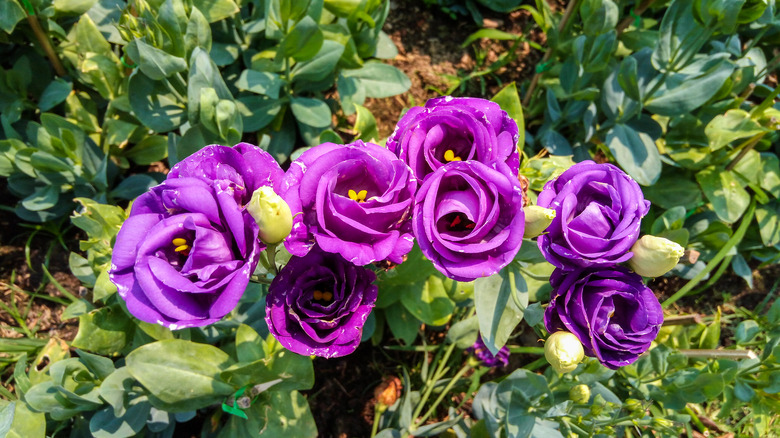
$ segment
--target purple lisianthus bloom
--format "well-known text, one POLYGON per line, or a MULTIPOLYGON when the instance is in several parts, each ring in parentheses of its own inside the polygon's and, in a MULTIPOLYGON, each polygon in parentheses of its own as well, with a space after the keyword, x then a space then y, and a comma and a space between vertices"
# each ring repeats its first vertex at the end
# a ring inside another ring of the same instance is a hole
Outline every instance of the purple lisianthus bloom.
POLYGON ((293 257, 273 280, 266 301, 266 321, 270 331, 285 348, 302 355, 312 355, 329 358, 347 355, 353 352, 361 341, 362 329, 377 299, 377 286, 373 284, 376 278, 375 274, 369 269, 351 264, 339 255, 325 252, 315 247, 303 257, 293 257))
POLYGON ((656 337, 663 322, 663 312, 660 304, 650 289, 644 285, 641 276, 621 266, 589 268, 566 271, 557 268, 549 278, 553 288, 550 304, 545 311, 544 320, 547 330, 552 333, 561 329, 575 334, 583 345, 586 355, 596 358, 607 367, 613 369, 633 363, 647 349, 656 337))
POLYGON ((303 256, 316 244, 324 251, 339 254, 357 266, 384 260, 399 264, 414 245, 409 220, 417 182, 407 165, 386 149, 371 143, 359 141, 347 145, 325 143, 308 150, 292 163, 286 175, 281 193, 294 215, 292 232, 284 244, 292 255, 303 256))
POLYGON ((476 342, 471 347, 467 348, 467 352, 474 355, 479 360, 483 366, 490 367, 508 366, 510 352, 507 346, 502 347, 497 353, 496 355, 493 355, 483 342, 481 336, 478 336, 476 342))
POLYGON ((537 199, 537 205, 555 210, 556 214, 546 233, 538 237, 538 245, 546 260, 558 268, 565 269, 592 266, 607 266, 627 261, 632 255, 630 249, 639 237, 641 219, 649 210, 650 202, 646 201, 638 184, 623 171, 611 164, 597 164, 591 161, 584 161, 573 166, 561 174, 558 178, 547 183, 537 199))
POLYGON ((387 148, 409 164, 417 178, 422 181, 425 177, 448 162, 473 160, 488 164, 495 160, 507 163, 512 174, 517 176, 519 167, 519 156, 516 145, 519 139, 519 130, 514 120, 494 102, 478 98, 454 98, 447 96, 428 100, 424 107, 413 107, 402 117, 386 144, 387 148))
POLYGON ((243 208, 256 188, 282 179, 283 171, 269 154, 252 145, 240 144, 234 148, 216 145, 208 146, 174 166, 164 182, 137 198, 133 204, 130 214, 117 235, 109 276, 132 314, 142 321, 161 324, 172 329, 207 325, 221 319, 234 308, 242 295, 254 270, 263 247, 257 237, 258 225, 243 208))
POLYGON ((494 274, 511 262, 518 251, 522 242, 524 227, 524 213, 522 207, 522 189, 517 179, 511 175, 508 166, 500 161, 489 166, 477 161, 450 162, 428 176, 416 195, 413 218, 413 231, 422 252, 438 270, 448 277, 458 281, 469 281, 494 274))

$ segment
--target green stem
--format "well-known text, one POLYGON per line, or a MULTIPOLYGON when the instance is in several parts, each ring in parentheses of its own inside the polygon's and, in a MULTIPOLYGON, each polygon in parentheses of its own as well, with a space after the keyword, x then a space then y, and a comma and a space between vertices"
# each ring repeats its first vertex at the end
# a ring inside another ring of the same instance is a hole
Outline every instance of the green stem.
POLYGON ((276 254, 276 246, 278 245, 272 245, 268 244, 267 247, 266 252, 268 256, 268 262, 270 267, 272 271, 275 275, 278 275, 278 268, 275 262, 276 254))
POLYGON ((662 307, 666 308, 684 296, 698 284, 708 273, 714 269, 717 265, 737 243, 741 241, 751 222, 756 208, 755 197, 751 202, 746 213, 742 218, 742 222, 736 231, 719 252, 713 258, 701 272, 700 272, 676 293, 662 303, 662 307))
POLYGON ((445 366, 456 344, 450 344, 444 355, 444 357, 438 361, 436 370, 434 372, 431 378, 426 381, 426 386, 425 391, 422 396, 413 413, 412 418, 417 418, 421 413, 437 382, 446 372, 450 368, 445 366))
POLYGON ((758 142, 762 139, 765 134, 766 133, 762 132, 751 137, 748 141, 742 143, 737 149, 742 148, 737 155, 725 168, 726 171, 730 171, 734 169, 734 168, 743 157, 746 156, 749 151, 753 149, 758 142))
POLYGON ((510 353, 515 354, 531 354, 544 355, 544 347, 532 347, 512 346, 508 346, 510 353))
POLYGON ((63 77, 67 75, 67 73, 62 63, 52 45, 50 40, 41 26, 38 20, 33 7, 29 1, 23 1, 26 7, 26 17, 31 28, 39 43, 49 59, 57 75, 63 77))
POLYGON ((756 353, 750 350, 724 350, 702 349, 683 349, 678 351, 679 353, 691 358, 720 359, 730 359, 734 360, 743 359, 752 359, 757 358, 756 353))
POLYGON ((375 410, 374 414, 374 418, 370 437, 373 438, 376 436, 378 429, 379 421, 381 417, 382 413, 379 408, 379 404, 376 404, 374 410, 375 410))
POLYGON ((424 423, 428 418, 431 415, 435 412, 438 406, 444 398, 460 379, 471 367, 467 362, 456 374, 448 383, 437 398, 432 405, 428 410, 419 420, 415 420, 413 423, 414 428, 424 423))

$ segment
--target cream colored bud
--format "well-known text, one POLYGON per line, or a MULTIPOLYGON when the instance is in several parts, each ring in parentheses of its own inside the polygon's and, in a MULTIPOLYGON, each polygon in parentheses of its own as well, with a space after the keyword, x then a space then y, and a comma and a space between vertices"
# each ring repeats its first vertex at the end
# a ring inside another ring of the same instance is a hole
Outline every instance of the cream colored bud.
POLYGON ((578 338, 572 333, 563 331, 559 331, 551 334, 545 343, 545 358, 558 373, 566 373, 574 370, 584 357, 584 350, 582 345, 578 338))
POLYGON ((662 275, 674 268, 684 254, 684 248, 680 245, 665 238, 649 235, 645 235, 636 242, 631 249, 633 256, 628 262, 633 271, 645 277, 657 277, 662 275))
POLYGON ((524 238, 530 238, 537 237, 543 233, 551 223, 556 216, 555 210, 549 209, 535 205, 531 205, 524 208, 523 210, 525 214, 525 223, 524 238))
POLYGON ((263 186, 254 192, 250 201, 247 205, 247 210, 260 227, 259 234, 260 240, 266 244, 277 244, 284 240, 290 233, 292 228, 292 213, 287 203, 268 186, 263 186))
POLYGON ((581 404, 586 404, 590 398, 591 392, 588 386, 584 384, 578 384, 571 388, 569 392, 569 397, 574 403, 581 404))

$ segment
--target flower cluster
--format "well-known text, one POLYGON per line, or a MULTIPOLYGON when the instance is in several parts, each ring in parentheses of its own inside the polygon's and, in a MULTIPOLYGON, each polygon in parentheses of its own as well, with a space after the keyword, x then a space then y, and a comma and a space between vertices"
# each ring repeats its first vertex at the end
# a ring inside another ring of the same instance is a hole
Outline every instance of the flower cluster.
MULTIPOLYGON (((544 314, 545 326, 550 333, 569 332, 578 338, 586 355, 597 358, 604 365, 613 369, 633 363, 648 348, 657 335, 663 320, 661 306, 640 275, 618 264, 627 261, 633 266, 638 263, 632 251, 639 237, 641 220, 648 213, 649 205, 636 182, 614 165, 586 161, 574 165, 554 180, 547 183, 538 197, 537 205, 555 210, 555 215, 546 232, 537 239, 538 245, 546 260, 556 267, 550 279, 553 290, 550 303, 544 314)), ((667 270, 674 266, 676 259, 662 257, 667 270)), ((665 270, 652 269, 642 270, 637 271, 663 274, 665 270)), ((658 260, 658 257, 646 256, 643 251, 641 260, 658 260)), ((572 367, 563 367, 562 371, 570 371, 572 367)))
POLYGON ((362 328, 376 301, 375 273, 365 265, 402 263, 417 239, 424 254, 448 277, 463 282, 494 274, 509 263, 519 249, 524 234, 523 194, 518 179, 517 125, 497 104, 481 99, 447 97, 429 101, 424 108, 412 108, 399 123, 386 148, 360 141, 345 145, 324 143, 306 151, 284 172, 269 154, 245 142, 233 147, 210 145, 174 166, 165 181, 137 199, 118 236, 109 273, 132 314, 144 321, 162 324, 173 329, 211 324, 228 314, 238 303, 267 245, 271 264, 278 244, 283 243, 293 257, 269 285, 266 314, 269 330, 285 347, 300 354, 333 357, 352 353, 360 342, 362 328))

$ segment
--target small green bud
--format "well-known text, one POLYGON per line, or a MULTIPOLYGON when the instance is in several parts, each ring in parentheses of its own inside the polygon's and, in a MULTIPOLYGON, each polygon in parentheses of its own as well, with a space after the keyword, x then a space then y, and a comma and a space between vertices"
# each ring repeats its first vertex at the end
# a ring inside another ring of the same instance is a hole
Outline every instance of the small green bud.
POLYGON ((554 369, 559 373, 566 373, 574 370, 584 357, 584 350, 582 345, 578 338, 572 333, 563 331, 559 331, 551 334, 545 343, 545 357, 554 369))
POLYGON ((531 205, 524 208, 523 210, 525 214, 525 223, 524 238, 533 238, 538 236, 544 232, 556 216, 556 211, 535 205, 531 205))
POLYGON ((292 216, 291 211, 287 203, 268 186, 263 186, 254 192, 250 201, 246 206, 247 210, 260 227, 259 234, 260 239, 266 244, 272 245, 277 244, 284 240, 290 233, 292 229, 292 216))
POLYGON ((640 418, 644 417, 645 413, 645 409, 641 401, 636 399, 630 398, 624 402, 623 407, 630 412, 632 417, 636 418, 640 418))
POLYGON ((632 270, 641 275, 647 277, 657 277, 662 275, 674 268, 684 254, 684 248, 678 244, 665 238, 649 235, 645 235, 636 242, 631 249, 633 256, 628 262, 632 270))
POLYGON ((569 392, 569 398, 575 403, 580 404, 584 404, 588 402, 590 398, 591 393, 589 387, 584 384, 578 384, 571 388, 569 392))
POLYGON ((652 420, 652 424, 657 427, 664 428, 670 428, 674 426, 674 422, 665 418, 655 417, 652 420))

